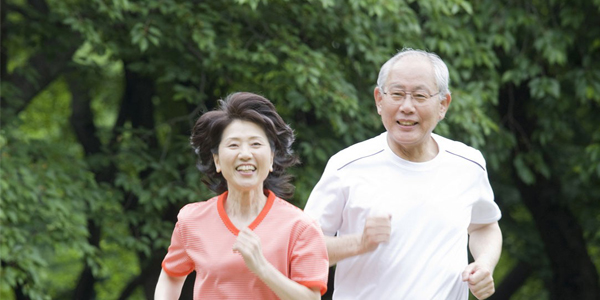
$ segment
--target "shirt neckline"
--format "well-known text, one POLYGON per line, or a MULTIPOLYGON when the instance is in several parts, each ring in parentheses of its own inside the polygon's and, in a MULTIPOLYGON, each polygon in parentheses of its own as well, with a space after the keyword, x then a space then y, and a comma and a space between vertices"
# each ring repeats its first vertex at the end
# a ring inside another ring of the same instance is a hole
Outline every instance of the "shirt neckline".
POLYGON ((443 158, 445 154, 446 148, 440 139, 440 136, 434 133, 431 133, 431 136, 437 144, 438 148, 438 152, 436 156, 432 159, 428 161, 422 162, 414 162, 404 159, 393 152, 388 144, 387 139, 387 132, 385 132, 381 135, 382 137, 382 144, 384 151, 388 153, 388 155, 393 163, 403 168, 415 171, 427 171, 432 169, 438 166, 440 162, 443 158))
MULTIPOLYGON (((224 206, 228 195, 227 191, 218 196, 217 207, 218 213, 225 226, 236 236, 237 236, 240 230, 234 225, 228 216, 225 210, 224 206)), ((275 195, 272 191, 265 189, 265 192, 268 192, 267 199, 265 204, 262 210, 253 222, 249 226, 250 229, 253 230, 259 225, 266 216, 270 210, 273 205, 275 199, 275 195)))

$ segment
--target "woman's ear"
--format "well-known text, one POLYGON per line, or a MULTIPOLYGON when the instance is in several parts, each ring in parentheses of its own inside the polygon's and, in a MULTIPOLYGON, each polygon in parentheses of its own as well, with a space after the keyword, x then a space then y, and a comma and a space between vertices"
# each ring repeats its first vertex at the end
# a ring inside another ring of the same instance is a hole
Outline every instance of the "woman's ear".
POLYGON ((218 154, 213 154, 213 158, 215 166, 216 172, 218 173, 222 172, 221 171, 219 160, 218 154))

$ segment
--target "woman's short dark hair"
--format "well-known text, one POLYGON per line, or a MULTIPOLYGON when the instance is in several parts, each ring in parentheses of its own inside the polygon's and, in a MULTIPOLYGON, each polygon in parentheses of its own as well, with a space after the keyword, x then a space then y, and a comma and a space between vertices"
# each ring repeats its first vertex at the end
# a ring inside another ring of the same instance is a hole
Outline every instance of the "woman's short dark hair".
POLYGON ((218 148, 221 141, 223 131, 234 120, 248 121, 259 125, 265 132, 274 155, 273 169, 264 182, 264 188, 271 190, 279 197, 288 199, 294 194, 294 187, 291 183, 292 176, 286 173, 286 168, 299 163, 298 159, 294 154, 291 147, 294 140, 294 133, 290 126, 286 124, 277 112, 273 104, 263 96, 246 92, 231 93, 225 100, 219 100, 219 106, 216 110, 207 112, 200 116, 193 127, 190 139, 193 148, 198 156, 197 165, 198 169, 206 175, 203 181, 210 189, 219 194, 227 191, 227 182, 221 173, 217 173, 214 163, 213 154, 218 154, 218 148))

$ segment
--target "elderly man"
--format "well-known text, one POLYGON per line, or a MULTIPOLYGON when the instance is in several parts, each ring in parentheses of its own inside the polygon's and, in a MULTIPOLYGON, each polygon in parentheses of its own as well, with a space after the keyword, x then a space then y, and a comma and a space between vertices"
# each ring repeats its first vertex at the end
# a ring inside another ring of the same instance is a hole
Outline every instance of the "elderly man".
POLYGON ((438 122, 444 118, 452 99, 448 88, 449 76, 445 63, 435 54, 419 50, 405 49, 394 56, 382 66, 374 93, 376 107, 386 131, 380 135, 342 150, 330 159, 320 180, 309 197, 305 211, 319 222, 325 235, 330 264, 337 264, 333 299, 468 299, 469 289, 478 299, 485 299, 494 293, 493 272, 501 252, 502 237, 498 222, 502 214, 495 202, 487 173, 485 160, 479 150, 432 133, 438 122), (467 244, 475 261, 468 264, 467 244))

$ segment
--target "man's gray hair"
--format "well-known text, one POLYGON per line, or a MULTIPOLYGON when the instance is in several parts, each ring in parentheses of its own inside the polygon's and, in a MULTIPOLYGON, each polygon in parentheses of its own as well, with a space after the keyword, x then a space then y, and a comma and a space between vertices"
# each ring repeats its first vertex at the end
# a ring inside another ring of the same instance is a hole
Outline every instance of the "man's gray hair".
POLYGON ((433 67, 434 71, 435 80, 438 87, 440 100, 444 100, 449 93, 450 95, 449 86, 449 72, 447 66, 437 54, 421 50, 408 48, 404 48, 394 56, 391 58, 381 67, 377 81, 377 86, 382 90, 387 80, 388 75, 390 70, 398 60, 404 57, 412 55, 417 55, 429 59, 433 67))

